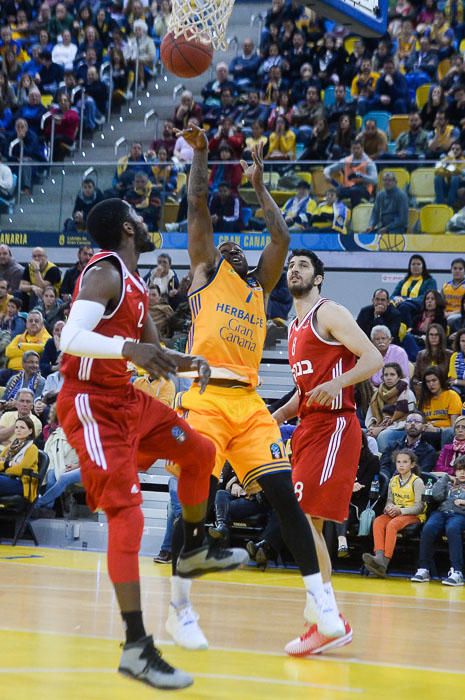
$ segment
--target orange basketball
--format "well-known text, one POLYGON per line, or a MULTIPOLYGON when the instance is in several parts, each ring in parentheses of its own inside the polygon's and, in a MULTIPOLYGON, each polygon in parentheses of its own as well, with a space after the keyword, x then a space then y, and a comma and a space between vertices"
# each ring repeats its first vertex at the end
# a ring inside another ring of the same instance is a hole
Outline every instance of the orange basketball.
POLYGON ((213 48, 211 44, 208 40, 202 41, 196 38, 189 39, 183 34, 175 38, 171 31, 163 38, 160 49, 161 58, 167 70, 171 73, 182 78, 193 78, 205 72, 211 64, 213 56, 213 48))

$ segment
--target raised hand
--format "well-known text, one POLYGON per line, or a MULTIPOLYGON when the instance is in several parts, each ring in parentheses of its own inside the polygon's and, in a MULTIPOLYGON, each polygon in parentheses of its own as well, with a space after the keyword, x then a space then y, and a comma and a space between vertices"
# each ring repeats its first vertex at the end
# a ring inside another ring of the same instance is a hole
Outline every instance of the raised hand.
POLYGON ((240 161, 245 175, 254 188, 257 187, 263 186, 263 144, 260 143, 252 148, 252 164, 249 165, 244 159, 240 161))
POLYGON ((174 130, 176 137, 182 136, 191 147, 196 150, 201 150, 208 149, 208 141, 206 135, 205 130, 193 124, 192 124, 182 131, 177 129, 174 130))

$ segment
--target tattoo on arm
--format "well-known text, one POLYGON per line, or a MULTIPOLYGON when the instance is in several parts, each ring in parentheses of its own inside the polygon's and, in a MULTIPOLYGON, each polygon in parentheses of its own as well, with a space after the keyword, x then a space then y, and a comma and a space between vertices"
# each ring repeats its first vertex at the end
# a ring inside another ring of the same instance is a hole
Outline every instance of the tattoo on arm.
POLYGON ((206 148, 202 150, 194 150, 194 154, 190 173, 188 187, 188 200, 191 201, 201 197, 207 200, 208 196, 208 152, 206 148))
POLYGON ((262 208, 267 227, 272 237, 275 235, 282 240, 289 240, 289 233, 288 228, 281 211, 269 192, 264 186, 262 190, 257 191, 257 197, 262 208))

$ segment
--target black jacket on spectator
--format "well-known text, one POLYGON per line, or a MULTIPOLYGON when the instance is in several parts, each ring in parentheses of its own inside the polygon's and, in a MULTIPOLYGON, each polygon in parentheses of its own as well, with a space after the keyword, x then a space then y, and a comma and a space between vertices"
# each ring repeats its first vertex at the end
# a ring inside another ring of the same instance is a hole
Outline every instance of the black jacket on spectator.
MULTIPOLYGON (((44 151, 44 147, 35 133, 29 129, 26 134, 25 138, 23 140, 23 157, 36 161, 45 162, 46 160, 44 151)), ((20 144, 16 143, 12 150, 11 158, 8 154, 9 147, 8 145, 6 156, 11 162, 18 162, 20 155, 20 144)), ((16 140, 16 132, 11 139, 12 140, 16 140)))
MULTIPOLYGON (((61 295, 72 295, 74 290, 75 284, 78 278, 82 271, 82 269, 77 264, 67 270, 64 275, 60 290, 61 295)), ((42 371, 43 376, 47 376, 43 374, 42 371)))
POLYGON ((391 303, 383 315, 375 317, 373 305, 369 305, 361 309, 356 320, 361 329, 362 329, 369 338, 373 327, 377 325, 386 325, 390 330, 395 343, 399 343, 399 331, 401 320, 401 316, 399 312, 391 303))
POLYGON ((56 347, 55 341, 53 337, 50 337, 45 344, 43 352, 40 359, 40 371, 43 377, 47 377, 52 371, 52 366, 56 365, 59 352, 56 347))
POLYGON ((100 113, 105 116, 106 112, 107 98, 107 86, 101 80, 93 82, 87 83, 85 85, 86 95, 87 95, 93 98, 100 113))
POLYGON ((91 199, 84 199, 80 192, 76 197, 76 198, 73 210, 73 216, 76 211, 83 211, 83 217, 85 222, 89 213, 93 206, 97 204, 104 199, 103 194, 100 189, 96 188, 94 193, 95 197, 91 199))
POLYGON ((62 66, 52 62, 49 66, 43 65, 42 66, 39 72, 40 78, 40 84, 39 86, 42 94, 54 94, 58 88, 59 84, 63 80, 64 70, 62 66))
POLYGON ((392 459, 393 453, 397 450, 408 447, 414 451, 417 457, 419 467, 421 472, 431 472, 435 467, 437 459, 437 453, 430 443, 428 443, 422 434, 418 441, 413 446, 407 445, 406 438, 397 441, 392 447, 388 447, 381 456, 380 461, 380 470, 390 478, 394 475, 395 469, 392 459))
POLYGON ((231 194, 225 199, 221 199, 219 195, 215 195, 211 198, 209 208, 212 216, 216 215, 219 218, 213 226, 214 231, 225 232, 239 232, 243 227, 241 205, 240 198, 231 194))

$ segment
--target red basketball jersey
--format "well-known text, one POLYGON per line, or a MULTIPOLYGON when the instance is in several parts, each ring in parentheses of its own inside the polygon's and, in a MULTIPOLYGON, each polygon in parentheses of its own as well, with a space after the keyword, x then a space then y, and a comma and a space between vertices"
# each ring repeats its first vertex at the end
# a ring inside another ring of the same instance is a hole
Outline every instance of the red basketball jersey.
POLYGON ((329 299, 321 298, 300 322, 295 318, 289 327, 289 360, 294 380, 297 386, 299 395, 299 415, 301 419, 310 413, 319 412, 346 412, 355 410, 354 391, 353 386, 342 389, 330 406, 322 406, 318 404, 306 405, 306 398, 305 394, 317 386, 334 378, 353 368, 358 358, 343 345, 336 341, 325 340, 318 333, 315 327, 316 311, 329 299))
MULTIPOLYGON (((98 262, 104 259, 111 260, 120 269, 122 283, 120 300, 116 308, 110 314, 105 314, 94 330, 104 336, 122 338, 136 342, 140 340, 148 309, 148 291, 145 283, 138 274, 132 275, 120 257, 114 251, 101 251, 93 256, 77 280, 74 292, 73 299, 77 296, 81 287, 83 278, 90 267, 96 266, 98 262)), ((61 371, 65 378, 65 383, 82 384, 80 391, 88 390, 90 385, 111 389, 123 387, 128 383, 131 373, 126 359, 100 359, 88 357, 80 357, 64 354, 61 371)), ((92 274, 98 276, 98 270, 92 274)))

